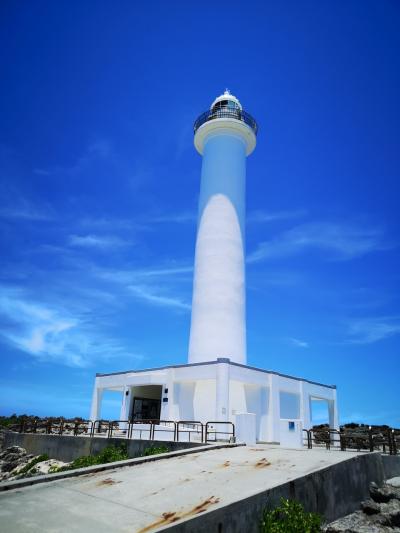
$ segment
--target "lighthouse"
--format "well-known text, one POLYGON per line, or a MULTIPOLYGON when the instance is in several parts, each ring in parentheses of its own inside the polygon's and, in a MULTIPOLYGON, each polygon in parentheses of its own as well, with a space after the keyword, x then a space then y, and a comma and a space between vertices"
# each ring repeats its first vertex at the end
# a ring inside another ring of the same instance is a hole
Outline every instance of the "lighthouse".
POLYGON ((188 362, 195 363, 210 361, 220 358, 227 358, 236 363, 246 364, 246 294, 245 271, 245 215, 246 159, 253 151, 256 145, 257 124, 250 114, 244 111, 238 99, 227 91, 215 99, 209 110, 199 116, 194 125, 194 142, 196 149, 203 158, 202 163, 194 273, 192 308, 188 362))
MULTIPOLYGON (((201 177, 195 255, 191 321, 187 364, 175 364, 173 360, 166 366, 96 374, 90 418, 94 422, 101 418, 103 392, 111 390, 121 392, 120 427, 126 429, 130 423, 131 436, 141 436, 141 432, 151 433, 148 422, 152 421, 153 435, 156 427, 158 438, 169 440, 177 438, 192 440, 198 438, 208 440, 208 427, 212 432, 211 440, 226 440, 229 433, 240 441, 252 444, 257 441, 279 443, 285 446, 298 447, 303 445, 303 428, 310 429, 312 422, 311 401, 324 401, 328 406, 330 428, 338 429, 336 387, 285 374, 248 365, 246 347, 245 207, 246 177, 246 160, 256 147, 257 124, 253 117, 244 110, 238 99, 227 90, 215 99, 208 110, 200 115, 194 123, 194 146, 202 158, 201 177)), ((259 355, 267 362, 270 354, 269 346, 259 355)))

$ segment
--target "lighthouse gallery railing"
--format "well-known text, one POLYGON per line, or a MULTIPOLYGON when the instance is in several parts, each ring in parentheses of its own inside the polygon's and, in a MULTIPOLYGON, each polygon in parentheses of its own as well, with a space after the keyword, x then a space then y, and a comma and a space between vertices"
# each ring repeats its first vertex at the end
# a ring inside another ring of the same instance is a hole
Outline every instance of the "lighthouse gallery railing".
POLYGON ((238 120, 246 124, 253 130, 254 134, 257 134, 258 130, 258 125, 254 118, 248 113, 242 110, 225 108, 221 108, 216 110, 210 110, 203 113, 198 117, 194 124, 194 133, 205 123, 215 119, 233 119, 238 120))

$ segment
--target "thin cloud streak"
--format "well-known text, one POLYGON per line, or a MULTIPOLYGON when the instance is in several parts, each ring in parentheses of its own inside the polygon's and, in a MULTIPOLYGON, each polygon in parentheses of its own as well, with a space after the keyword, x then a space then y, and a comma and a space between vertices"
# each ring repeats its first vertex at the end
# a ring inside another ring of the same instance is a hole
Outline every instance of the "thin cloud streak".
POLYGON ((144 285, 131 285, 127 287, 136 297, 147 302, 148 303, 156 306, 163 307, 178 309, 187 311, 191 309, 191 306, 179 298, 169 296, 165 296, 157 292, 157 288, 144 285))
POLYGON ((17 205, 11 206, 6 206, 0 207, 0 217, 7 219, 16 219, 30 221, 48 221, 54 218, 53 214, 51 213, 49 209, 40 209, 35 206, 24 200, 17 205))
POLYGON ((328 259, 343 260, 350 260, 367 254, 376 251, 390 249, 388 245, 383 243, 383 234, 381 230, 372 228, 366 228, 330 223, 310 223, 297 226, 275 238, 269 241, 260 242, 256 250, 247 256, 247 263, 255 263, 266 260, 287 257, 300 254, 310 249, 315 249, 323 251, 328 254, 328 259))
POLYGON ((156 216, 151 217, 145 220, 150 223, 175 223, 179 224, 191 222, 190 223, 196 222, 197 218, 197 212, 187 211, 183 211, 185 212, 172 213, 156 216))
POLYGON ((391 337, 400 334, 400 317, 371 317, 369 318, 355 320, 349 324, 348 331, 349 337, 347 341, 348 344, 371 344, 391 337))
POLYGON ((144 278, 160 278, 182 276, 180 275, 190 273, 194 270, 192 266, 184 266, 180 267, 174 267, 156 268, 125 270, 113 270, 105 271, 97 270, 97 276, 105 280, 112 281, 117 283, 128 284, 137 282, 144 278))
POLYGON ((309 343, 296 338, 291 337, 293 338, 289 338, 289 341, 291 345, 296 347, 303 348, 307 348, 309 347, 309 343))
POLYGON ((297 210, 289 211, 281 211, 271 212, 260 210, 256 210, 248 213, 246 220, 249 224, 256 223, 262 223, 293 219, 303 217, 307 215, 307 211, 302 209, 297 210))
POLYGON ((89 234, 87 235, 70 235, 68 241, 70 246, 86 248, 109 249, 122 247, 131 244, 127 241, 115 236, 102 236, 89 234))

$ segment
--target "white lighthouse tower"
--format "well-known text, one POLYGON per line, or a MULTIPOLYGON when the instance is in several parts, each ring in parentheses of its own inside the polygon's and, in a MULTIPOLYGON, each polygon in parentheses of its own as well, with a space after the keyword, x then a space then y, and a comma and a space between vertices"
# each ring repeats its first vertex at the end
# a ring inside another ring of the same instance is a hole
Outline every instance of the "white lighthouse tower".
POLYGON ((215 360, 219 358, 227 358, 237 363, 246 364, 245 239, 245 215, 246 157, 254 150, 256 143, 257 124, 253 118, 243 110, 239 100, 226 90, 224 94, 215 99, 209 110, 198 118, 194 127, 195 132, 194 143, 198 152, 203 156, 195 260, 192 311, 188 363, 195 363, 215 360))
MULTIPOLYGON (((184 427, 181 438, 200 422, 207 428, 211 424, 217 441, 219 437, 226 438, 226 429, 235 426, 237 439, 249 443, 257 441, 280 443, 286 446, 301 446, 303 441, 302 429, 311 427, 312 418, 311 407, 312 400, 324 401, 328 405, 330 427, 338 429, 336 387, 247 365, 246 343, 245 218, 246 159, 256 147, 257 123, 244 109, 236 97, 225 91, 194 123, 194 143, 197 150, 203 157, 195 258, 192 311, 188 363, 161 367, 131 370, 96 375, 90 418, 95 421, 100 419, 103 392, 109 390, 122 392, 122 400, 119 418, 124 429, 128 422, 134 422, 134 432, 149 431, 148 421, 159 424, 163 431, 158 433, 158 438, 174 439, 178 433, 169 434, 162 425, 167 421, 173 427, 184 427)), ((267 361, 269 350, 266 345, 264 354, 267 361)))

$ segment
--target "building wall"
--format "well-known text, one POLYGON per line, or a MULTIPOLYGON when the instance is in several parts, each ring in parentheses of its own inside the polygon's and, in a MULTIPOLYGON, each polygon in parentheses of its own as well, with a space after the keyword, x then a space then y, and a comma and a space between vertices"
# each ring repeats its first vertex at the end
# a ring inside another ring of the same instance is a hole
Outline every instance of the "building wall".
POLYGON ((142 397, 159 398, 162 393, 161 413, 162 420, 213 421, 236 421, 236 414, 247 413, 255 413, 257 439, 261 441, 274 442, 299 442, 302 428, 310 428, 312 423, 310 410, 311 398, 324 399, 328 403, 331 428, 338 428, 338 420, 336 394, 335 388, 245 366, 231 364, 226 358, 205 364, 191 365, 97 377, 93 396, 92 419, 96 419, 96 410, 101 399, 101 391, 106 389, 131 391, 130 403, 135 394, 142 397), (288 421, 295 422, 295 437, 292 430, 288 430, 288 421))
POLYGON ((174 383, 174 404, 177 408, 175 411, 178 416, 177 420, 188 420, 186 421, 196 420, 194 412, 194 393, 196 384, 193 380, 193 382, 185 382, 181 383, 177 382, 174 383))

